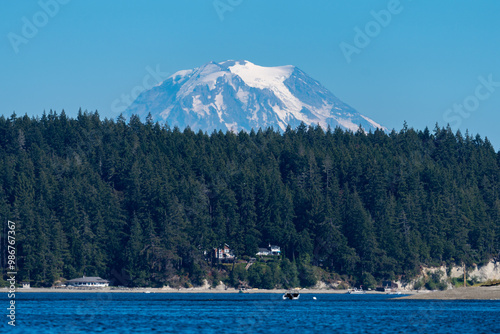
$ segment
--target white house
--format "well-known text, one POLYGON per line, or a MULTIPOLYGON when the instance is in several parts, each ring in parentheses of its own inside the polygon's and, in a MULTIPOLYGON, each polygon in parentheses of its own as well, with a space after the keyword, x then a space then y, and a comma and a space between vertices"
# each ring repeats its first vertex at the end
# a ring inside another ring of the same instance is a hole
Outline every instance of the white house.
POLYGON ((269 247, 270 249, 270 253, 271 251, 272 255, 280 255, 281 253, 280 247, 275 245, 270 245, 269 247))
POLYGON ((227 244, 224 244, 223 246, 214 249, 215 255, 214 253, 215 258, 221 261, 225 261, 232 260, 235 258, 235 255, 227 244))
POLYGON ((83 276, 85 277, 73 279, 66 282, 67 286, 80 287, 108 287, 109 285, 109 281, 101 278, 99 277, 87 277, 83 276))
POLYGON ((280 247, 275 245, 269 245, 268 248, 259 248, 257 253, 255 254, 258 256, 279 256, 281 253, 280 247))
POLYGON ((266 256, 271 255, 270 251, 266 248, 259 248, 257 253, 255 254, 258 256, 266 256))

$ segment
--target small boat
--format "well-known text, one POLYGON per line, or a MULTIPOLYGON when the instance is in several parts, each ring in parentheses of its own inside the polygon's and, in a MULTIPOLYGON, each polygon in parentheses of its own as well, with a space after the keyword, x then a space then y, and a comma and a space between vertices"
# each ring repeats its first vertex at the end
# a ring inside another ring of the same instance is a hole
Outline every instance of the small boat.
POLYGON ((299 299, 300 295, 300 294, 299 290, 295 289, 293 290, 289 290, 285 292, 282 298, 285 300, 287 299, 291 300, 295 300, 299 299))
POLYGON ((348 290, 347 294, 365 294, 366 292, 361 288, 359 289, 356 288, 348 290))

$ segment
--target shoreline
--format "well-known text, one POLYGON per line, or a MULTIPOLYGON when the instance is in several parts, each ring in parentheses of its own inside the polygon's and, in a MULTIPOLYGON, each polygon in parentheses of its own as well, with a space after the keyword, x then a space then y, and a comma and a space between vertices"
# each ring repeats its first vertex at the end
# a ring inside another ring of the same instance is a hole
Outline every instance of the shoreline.
MULTIPOLYGON (((368 295, 391 295, 394 300, 500 300, 500 286, 494 286, 492 287, 473 287, 452 289, 443 291, 433 291, 425 290, 421 291, 413 290, 402 290, 398 291, 402 296, 397 294, 375 291, 364 291, 368 295)), ((241 291, 233 288, 182 288, 178 289, 174 288, 122 288, 108 287, 106 288, 20 288, 16 289, 16 293, 148 293, 171 294, 175 293, 180 294, 237 294, 241 291)), ((321 289, 306 289, 300 289, 300 294, 347 294, 347 290, 321 289)), ((250 289, 242 293, 247 294, 283 294, 288 290, 284 289, 250 289)), ((9 292, 8 288, 0 288, 0 292, 7 293, 9 292)))
MULTIPOLYGON (((174 288, 120 288, 108 287, 106 288, 22 288, 16 289, 16 293, 168 293, 179 293, 188 294, 197 293, 201 294, 208 293, 212 293, 216 294, 220 293, 225 294, 240 293, 239 289, 229 288, 225 289, 219 288, 182 288, 178 289, 174 288)), ((347 290, 321 289, 306 289, 300 289, 300 294, 347 294, 347 290)), ((275 294, 284 294, 288 289, 250 289, 242 293, 247 294, 264 294, 268 293, 275 294)), ((386 292, 372 291, 365 291, 366 294, 386 295, 386 292)), ((417 291, 406 291, 398 291, 403 295, 417 294, 417 291)), ((0 288, 0 292, 8 292, 8 288, 0 288)))
MULTIPOLYGON (((391 295, 394 300, 500 300, 500 286, 493 286, 491 287, 473 287, 452 289, 443 291, 433 291, 425 290, 421 291, 413 290, 402 290, 398 291, 402 296, 397 294, 375 291, 364 291, 368 295, 391 295)), ((237 294, 241 292, 233 288, 181 288, 125 288, 107 287, 105 288, 20 288, 16 289, 16 293, 148 293, 171 294, 175 293, 180 294, 237 294)), ((321 289, 306 289, 300 289, 300 294, 347 294, 347 290, 321 289)), ((247 294, 283 294, 288 290, 284 289, 250 289, 242 293, 247 294)), ((0 292, 7 293, 9 292, 8 288, 0 288, 0 292)))
POLYGON ((434 291, 426 293, 412 294, 414 295, 399 297, 395 299, 402 300, 500 300, 500 286, 483 286, 481 287, 473 287, 459 288, 441 291, 434 291))

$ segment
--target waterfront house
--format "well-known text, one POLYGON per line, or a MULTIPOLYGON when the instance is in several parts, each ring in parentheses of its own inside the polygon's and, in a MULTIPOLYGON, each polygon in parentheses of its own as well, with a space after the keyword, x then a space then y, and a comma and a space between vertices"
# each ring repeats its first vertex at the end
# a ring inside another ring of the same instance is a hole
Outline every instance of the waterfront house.
POLYGON ((99 277, 87 277, 83 276, 85 277, 77 278, 73 279, 66 282, 67 286, 78 287, 108 287, 109 285, 109 281, 101 278, 99 277))

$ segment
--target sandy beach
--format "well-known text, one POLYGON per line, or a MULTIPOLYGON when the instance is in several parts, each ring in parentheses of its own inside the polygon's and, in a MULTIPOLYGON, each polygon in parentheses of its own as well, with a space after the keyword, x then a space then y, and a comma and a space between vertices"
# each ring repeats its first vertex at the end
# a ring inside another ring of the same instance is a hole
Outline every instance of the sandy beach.
MULTIPOLYGON (((15 293, 239 293, 239 290, 232 288, 225 289, 220 287, 216 288, 182 288, 180 289, 167 287, 163 288, 126 288, 109 287, 105 288, 18 288, 15 293)), ((500 286, 492 287, 475 287, 461 288, 442 291, 431 291, 401 290, 400 293, 406 296, 400 297, 393 295, 396 299, 431 300, 500 300, 500 286)), ((318 289, 300 289, 301 294, 346 294, 348 290, 318 289)), ((287 290, 283 289, 273 289, 269 290, 263 289, 249 289, 243 293, 256 294, 269 293, 282 294, 287 290)), ((366 294, 387 294, 384 292, 370 291, 366 291, 366 294)), ((1 288, 0 292, 7 292, 7 288, 1 288)))
POLYGON ((500 300, 500 286, 492 286, 490 287, 474 287, 460 288, 442 291, 422 292, 408 296, 400 297, 397 299, 425 300, 500 300))
MULTIPOLYGON (((16 293, 239 293, 239 290, 232 288, 223 289, 225 288, 183 288, 179 289, 166 287, 167 288, 124 288, 109 287, 105 288, 20 288, 16 290, 16 293)), ((348 290, 320 289, 301 289, 300 294, 346 294, 348 290)), ((286 292, 286 289, 273 289, 269 290, 265 289, 249 289, 244 292, 252 294, 259 293, 271 293, 282 294, 286 292)), ((384 292, 370 291, 366 291, 366 294, 387 294, 384 292)), ((401 291, 401 294, 407 295, 416 293, 416 291, 401 291)), ((0 292, 5 291, 9 291, 5 288, 1 288, 0 292)))

